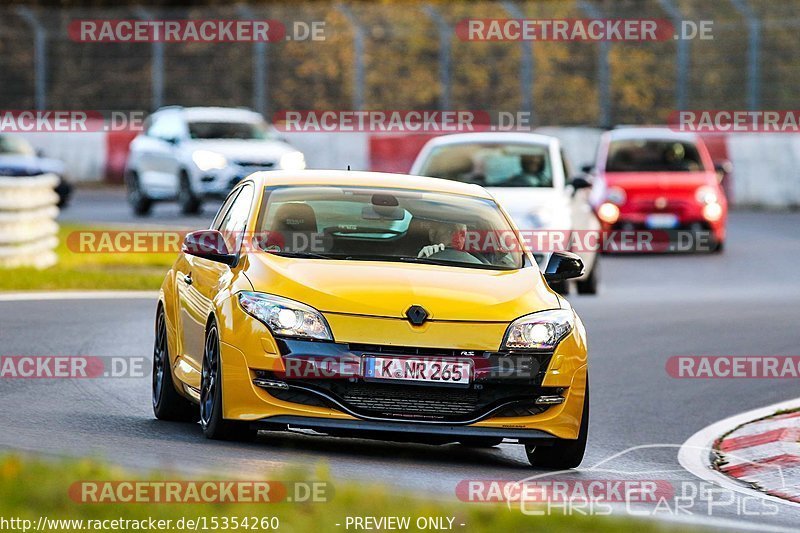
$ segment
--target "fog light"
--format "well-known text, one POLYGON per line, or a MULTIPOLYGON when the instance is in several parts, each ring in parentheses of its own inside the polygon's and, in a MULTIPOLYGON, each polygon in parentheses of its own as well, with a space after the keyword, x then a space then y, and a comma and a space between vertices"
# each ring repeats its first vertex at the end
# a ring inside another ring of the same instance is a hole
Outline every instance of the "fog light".
POLYGON ((620 212, 619 208, 615 205, 611 203, 606 202, 599 207, 597 212, 598 218, 604 222, 611 224, 615 223, 619 218, 620 212))
POLYGON ((716 203, 709 203, 703 207, 703 216, 707 221, 714 222, 718 221, 722 218, 723 210, 720 204, 716 203))

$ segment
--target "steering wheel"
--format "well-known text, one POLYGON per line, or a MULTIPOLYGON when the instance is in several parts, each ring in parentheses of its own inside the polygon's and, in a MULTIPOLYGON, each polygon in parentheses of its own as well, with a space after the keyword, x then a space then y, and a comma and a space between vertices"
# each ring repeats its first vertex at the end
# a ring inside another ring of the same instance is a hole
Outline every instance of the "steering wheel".
POLYGON ((431 254, 429 258, 434 259, 464 263, 487 264, 487 263, 469 252, 452 248, 445 248, 444 250, 431 254))

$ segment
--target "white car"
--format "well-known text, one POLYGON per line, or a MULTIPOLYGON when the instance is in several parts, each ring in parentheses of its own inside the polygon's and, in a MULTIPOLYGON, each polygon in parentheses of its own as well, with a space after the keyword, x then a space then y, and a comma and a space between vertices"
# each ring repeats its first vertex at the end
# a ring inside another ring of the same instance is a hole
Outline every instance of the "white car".
MULTIPOLYGON (((600 224, 588 202, 590 183, 582 177, 571 178, 569 167, 557 138, 538 134, 486 132, 447 135, 434 138, 425 145, 412 165, 411 174, 443 178, 478 184, 488 189, 512 218, 519 229, 532 235, 544 235, 545 250, 533 250, 541 266, 546 264, 550 254, 562 242, 568 247, 569 242, 593 242, 586 235, 599 236, 600 224)), ((599 280, 598 251, 594 246, 582 246, 570 249, 581 257, 586 267, 584 275, 576 280, 578 294, 596 294, 599 280)), ((561 282, 551 287, 563 294, 570 292, 568 282, 561 282)), ((539 242, 535 236, 531 242, 539 242)))
POLYGON ((177 200, 184 214, 198 213, 204 198, 214 197, 224 198, 236 183, 253 172, 265 170, 302 170, 306 167, 304 155, 277 136, 259 113, 238 108, 200 107, 166 107, 154 112, 145 123, 143 131, 132 141, 125 172, 128 200, 137 215, 148 215, 154 202, 177 200))

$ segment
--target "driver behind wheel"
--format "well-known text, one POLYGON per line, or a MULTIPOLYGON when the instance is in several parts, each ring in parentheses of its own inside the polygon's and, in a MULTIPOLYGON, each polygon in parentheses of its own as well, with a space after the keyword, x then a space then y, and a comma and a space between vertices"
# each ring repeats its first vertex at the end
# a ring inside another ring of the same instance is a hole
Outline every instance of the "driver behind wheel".
POLYGON ((428 234, 431 244, 423 247, 417 255, 418 258, 429 257, 435 254, 443 252, 448 249, 463 251, 466 235, 467 224, 444 222, 434 222, 428 230, 428 234))

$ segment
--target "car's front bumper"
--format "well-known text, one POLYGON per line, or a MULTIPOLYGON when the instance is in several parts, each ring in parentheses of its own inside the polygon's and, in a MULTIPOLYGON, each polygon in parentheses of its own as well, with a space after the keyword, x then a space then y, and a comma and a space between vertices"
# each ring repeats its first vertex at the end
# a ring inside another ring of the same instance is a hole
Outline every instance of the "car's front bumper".
MULTIPOLYGON (((505 379, 508 387, 525 388, 528 392, 526 399, 533 400, 539 395, 562 395, 563 403, 552 405, 537 412, 527 411, 501 413, 491 401, 479 403, 474 413, 439 417, 394 415, 364 408, 363 404, 354 405, 347 397, 346 379, 332 385, 330 381, 296 380, 286 378, 286 356, 301 355, 335 358, 345 353, 359 357, 374 352, 368 348, 353 349, 344 339, 354 334, 339 325, 335 318, 328 317, 337 340, 343 339, 336 343, 275 341, 263 326, 243 317, 249 324, 231 324, 236 346, 227 342, 223 327, 222 357, 223 365, 223 410, 225 418, 252 422, 267 427, 303 427, 330 428, 333 432, 362 431, 412 433, 423 435, 477 436, 482 435, 531 441, 544 435, 568 439, 577 438, 586 386, 586 356, 585 333, 579 319, 572 333, 560 343, 554 353, 547 355, 544 366, 525 378, 518 375, 507 378, 490 375, 477 376, 471 386, 502 387, 505 379), (253 382, 260 376, 289 383, 289 392, 300 392, 301 397, 294 397, 285 390, 259 386, 253 382), (322 390, 320 402, 309 401, 308 388, 322 390)), ((476 336, 501 339, 506 325, 432 324, 430 327, 443 336, 467 342, 463 334, 469 326, 475 344, 479 340, 476 336)), ((350 326, 358 329, 360 340, 375 341, 368 338, 377 328, 355 323, 350 326)), ((487 345, 473 345, 475 357, 495 358, 487 345)), ((421 385, 406 385, 419 391, 433 390, 421 385)), ((428 339, 436 339, 437 335, 430 330, 428 339)), ((355 377, 352 382, 357 385, 362 381, 355 377)), ((396 327, 405 328, 407 323, 396 327)))

